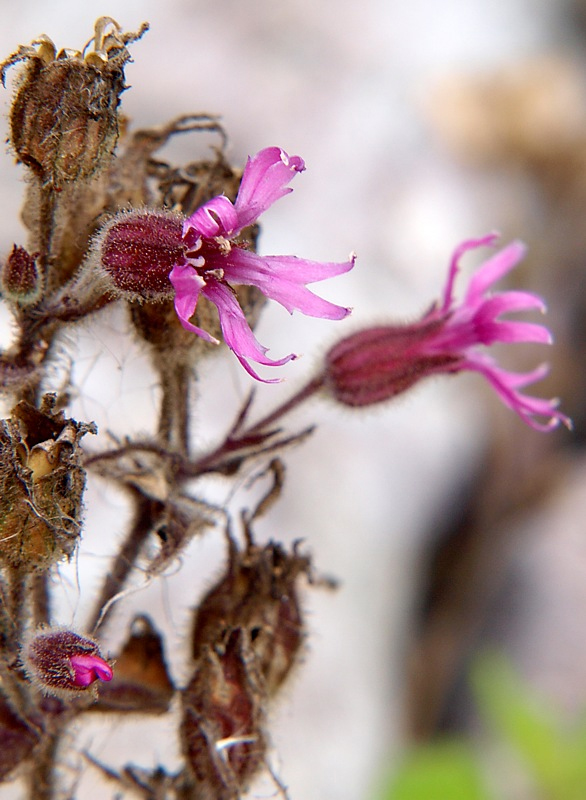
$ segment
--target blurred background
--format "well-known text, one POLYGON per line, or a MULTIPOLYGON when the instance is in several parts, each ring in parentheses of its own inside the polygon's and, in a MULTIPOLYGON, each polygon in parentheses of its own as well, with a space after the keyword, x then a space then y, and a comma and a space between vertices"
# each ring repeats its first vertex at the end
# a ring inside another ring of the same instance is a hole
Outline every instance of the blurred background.
MULTIPOLYGON (((82 48, 91 36, 95 17, 110 14, 128 31, 148 20, 152 29, 133 47, 122 108, 133 127, 149 127, 189 112, 219 113, 230 138, 228 158, 237 165, 262 148, 274 144, 305 158, 308 170, 295 180, 294 191, 263 216, 260 253, 292 253, 315 260, 342 261, 354 249, 359 256, 354 272, 318 289, 325 297, 355 309, 351 318, 335 325, 267 307, 256 333, 275 357, 294 350, 305 357, 281 370, 287 382, 257 392, 257 414, 276 405, 309 375, 330 343, 367 322, 415 320, 440 293, 452 250, 459 242, 495 229, 529 244, 529 256, 511 280, 547 298, 554 348, 510 347, 501 356, 506 367, 527 369, 548 358, 553 370, 535 392, 561 398, 562 407, 575 421, 575 431, 538 434, 501 406, 478 375, 427 382, 396 403, 358 415, 316 400, 288 420, 292 428, 319 423, 312 440, 287 454, 287 479, 282 499, 256 527, 258 540, 303 538, 318 570, 341 581, 337 592, 310 587, 304 595, 309 640, 304 658, 272 717, 273 765, 295 800, 586 798, 586 778, 577 766, 586 760, 580 723, 586 697, 586 464, 583 454, 586 382, 584 377, 586 196, 585 5, 579 0, 363 0, 359 3, 303 0, 142 0, 112 1, 1 0, 0 52, 6 56, 44 32, 60 47, 82 48), (427 787, 402 778, 413 746, 432 758, 415 764, 417 776, 434 775, 427 787), (432 750, 448 736, 456 749, 432 750), (487 650, 505 659, 477 660, 487 650)), ((82 325, 64 346, 54 373, 56 384, 74 361, 73 414, 119 436, 151 429, 157 395, 145 355, 129 335, 122 312, 111 311, 82 325)), ((225 550, 220 535, 193 541, 177 573, 148 586, 139 580, 111 628, 109 646, 116 650, 135 611, 147 611, 167 635, 171 671, 179 683, 186 678, 182 646, 191 608, 217 573, 225 550)), ((62 625, 81 625, 100 575, 124 529, 125 498, 93 479, 86 496, 87 526, 83 551, 56 583, 62 625)), ((172 728, 98 720, 85 736, 94 755, 110 765, 173 763, 172 728)), ((225 430, 251 385, 233 357, 217 357, 205 363, 195 424, 197 448, 205 448, 225 430)), ((19 217, 22 177, 7 149, 0 163, 0 253, 25 240, 19 217)), ((206 133, 176 138, 163 155, 178 164, 204 156, 214 142, 206 133)), ((116 795, 86 769, 77 789, 79 798, 116 795)), ((211 483, 205 498, 226 502, 227 485, 211 483)), ((275 787, 267 780, 249 796, 272 796, 275 787)), ((73 759, 63 767, 75 781, 81 764, 73 759)), ((13 76, 0 96, 6 115, 13 76)), ((481 256, 470 255, 464 267, 471 271, 481 256)))

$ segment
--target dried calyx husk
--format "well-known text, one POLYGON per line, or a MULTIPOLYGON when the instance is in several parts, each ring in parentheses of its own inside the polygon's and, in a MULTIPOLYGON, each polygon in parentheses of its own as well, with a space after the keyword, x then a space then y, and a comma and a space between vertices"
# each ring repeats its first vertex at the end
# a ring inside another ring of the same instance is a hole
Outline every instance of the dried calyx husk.
POLYGON ((241 552, 231 538, 228 564, 225 573, 204 597, 196 610, 192 632, 193 674, 182 696, 183 710, 181 740, 189 771, 197 786, 219 800, 237 800, 266 761, 268 741, 265 726, 269 703, 284 683, 298 659, 305 639, 303 617, 298 596, 297 582, 301 575, 311 578, 309 557, 299 553, 296 544, 290 553, 282 545, 272 542, 258 547, 249 535, 246 548, 241 552))
POLYGON ((130 59, 129 45, 141 37, 149 27, 145 22, 136 33, 126 33, 112 17, 101 17, 95 23, 94 36, 82 50, 58 49, 47 35, 41 35, 29 45, 22 46, 0 65, 0 76, 4 84, 8 68, 19 64, 9 118, 9 142, 18 162, 25 166, 27 173, 26 199, 22 216, 29 233, 28 250, 39 254, 39 268, 44 277, 46 291, 50 292, 63 285, 80 265, 95 227, 95 220, 103 211, 107 200, 108 174, 123 123, 119 110, 120 96, 126 87, 123 69, 130 59))
POLYGON ((266 693, 259 666, 252 648, 249 631, 242 627, 231 628, 225 641, 204 647, 183 697, 183 714, 180 732, 183 750, 190 773, 202 797, 212 797, 216 800, 238 800, 254 775, 264 765, 267 746, 265 729, 266 711, 266 693))
POLYGON ((17 81, 17 86, 9 117, 11 145, 18 159, 43 183, 59 189, 66 183, 90 178, 109 166, 119 134, 118 107, 121 93, 125 89, 124 66, 130 59, 128 44, 140 38, 148 27, 144 24, 137 33, 124 33, 116 21, 109 17, 100 17, 95 24, 95 34, 90 46, 81 51, 63 49, 59 51, 48 36, 42 35, 29 46, 22 46, 0 66, 0 76, 4 84, 7 67, 25 62, 17 81))
POLYGON ((217 645, 231 628, 242 627, 249 631, 252 646, 269 695, 277 691, 288 676, 296 661, 304 640, 303 621, 297 587, 299 576, 304 575, 311 579, 311 562, 309 556, 300 553, 297 544, 289 553, 282 544, 273 541, 261 546, 250 541, 242 552, 231 539, 230 554, 225 573, 203 598, 195 613, 192 631, 192 652, 195 659, 201 656, 204 647, 217 645))
POLYGON ((9 419, 0 420, 0 563, 24 571, 46 570, 57 561, 72 554, 78 542, 81 529, 82 500, 85 483, 85 472, 81 464, 80 440, 87 433, 97 433, 94 423, 85 423, 66 418, 62 411, 55 411, 56 395, 46 394, 38 410, 23 400, 17 404, 9 419))

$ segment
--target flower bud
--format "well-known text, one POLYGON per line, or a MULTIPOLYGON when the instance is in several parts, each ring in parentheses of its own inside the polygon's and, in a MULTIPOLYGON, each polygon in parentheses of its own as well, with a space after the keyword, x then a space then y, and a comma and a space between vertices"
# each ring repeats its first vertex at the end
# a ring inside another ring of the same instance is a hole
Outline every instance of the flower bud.
POLYGON ((30 255, 25 249, 15 244, 2 268, 1 277, 1 283, 2 293, 5 298, 24 306, 34 304, 40 299, 42 290, 42 277, 36 259, 37 254, 30 255))
POLYGON ((96 642, 71 631, 58 629, 46 629, 36 633, 25 643, 21 652, 21 656, 28 678, 46 693, 65 696, 84 692, 98 680, 109 681, 113 678, 112 668, 101 656, 96 642))

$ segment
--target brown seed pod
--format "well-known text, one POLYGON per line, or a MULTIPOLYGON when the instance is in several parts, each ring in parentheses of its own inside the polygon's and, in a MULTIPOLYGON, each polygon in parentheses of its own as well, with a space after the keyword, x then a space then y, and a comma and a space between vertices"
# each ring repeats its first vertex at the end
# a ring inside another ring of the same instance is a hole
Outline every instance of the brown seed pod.
POLYGON ((290 673, 302 648, 304 639, 303 620, 296 585, 300 574, 310 575, 310 558, 300 554, 296 546, 289 554, 281 544, 270 542, 262 547, 249 542, 247 548, 241 553, 231 541, 229 562, 225 574, 203 599, 196 612, 192 632, 192 650, 194 658, 199 659, 205 648, 219 641, 227 630, 239 627, 247 629, 258 667, 263 677, 268 695, 274 695, 290 673))
POLYGON ((93 48, 87 52, 67 51, 56 52, 55 44, 46 36, 42 36, 30 46, 22 47, 0 66, 0 75, 4 83, 7 67, 25 60, 10 113, 10 140, 19 161, 26 165, 42 183, 58 188, 68 182, 86 179, 98 173, 109 165, 118 136, 118 107, 120 94, 124 89, 124 66, 130 58, 127 44, 141 37, 148 26, 143 26, 137 34, 125 34, 112 18, 102 17, 96 21, 93 48))
POLYGON ((264 732, 264 695, 263 682, 247 629, 235 627, 226 634, 225 642, 203 647, 192 677, 183 694, 183 715, 180 732, 183 750, 199 796, 204 800, 238 800, 254 775, 264 762, 267 744, 264 732))
POLYGON ((80 439, 88 432, 96 433, 94 424, 79 423, 53 411, 55 395, 46 395, 40 410, 23 401, 14 408, 10 419, 0 420, 0 563, 28 571, 47 569, 55 561, 72 554, 79 537, 85 474, 80 464, 80 439))

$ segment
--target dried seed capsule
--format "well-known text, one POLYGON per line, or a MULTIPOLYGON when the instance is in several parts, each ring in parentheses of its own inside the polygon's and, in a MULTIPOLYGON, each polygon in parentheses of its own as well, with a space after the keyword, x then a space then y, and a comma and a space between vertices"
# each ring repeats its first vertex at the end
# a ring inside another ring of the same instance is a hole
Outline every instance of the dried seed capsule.
POLYGON ((42 276, 36 260, 37 254, 31 255, 23 248, 15 244, 10 254, 2 267, 1 278, 2 296, 20 305, 32 305, 40 299, 42 290, 42 276))
POLYGON ((21 658, 29 679, 46 693, 64 696, 81 693, 89 689, 97 680, 110 681, 113 676, 112 668, 100 655, 98 644, 93 640, 68 630, 54 629, 42 629, 27 640, 21 651, 21 658))
POLYGON ((226 573, 202 600, 196 612, 192 633, 193 658, 199 658, 204 648, 219 641, 226 630, 240 626, 249 632, 252 648, 269 695, 274 694, 286 679, 295 663, 304 641, 303 621, 296 585, 299 574, 310 574, 310 557, 300 555, 295 548, 289 553, 278 543, 271 542, 262 547, 250 543, 245 552, 239 552, 233 544, 226 573))
POLYGON ((183 715, 180 732, 184 754, 198 791, 198 797, 216 800, 238 800, 254 775, 264 762, 267 743, 263 730, 264 716, 264 696, 263 681, 257 666, 257 659, 252 649, 248 632, 242 628, 235 628, 227 633, 225 644, 218 642, 214 648, 207 646, 203 648, 191 680, 183 694, 183 715))
POLYGON ((44 570, 61 558, 72 554, 79 537, 85 474, 80 464, 80 440, 86 432, 96 432, 95 426, 66 419, 63 414, 53 412, 54 395, 46 395, 40 410, 22 401, 13 410, 11 418, 0 421, 0 562, 17 569, 44 570))
POLYGON ((27 62, 22 71, 10 113, 10 140, 19 161, 26 165, 42 183, 58 188, 66 182, 88 179, 109 165, 118 137, 118 113, 119 97, 124 88, 124 66, 131 57, 126 45, 140 37, 148 27, 144 25, 137 34, 125 34, 112 18, 104 17, 96 21, 93 48, 85 53, 67 50, 57 53, 53 42, 46 36, 41 37, 29 47, 23 47, 0 66, 0 74, 4 82, 7 67, 22 61, 27 62))

